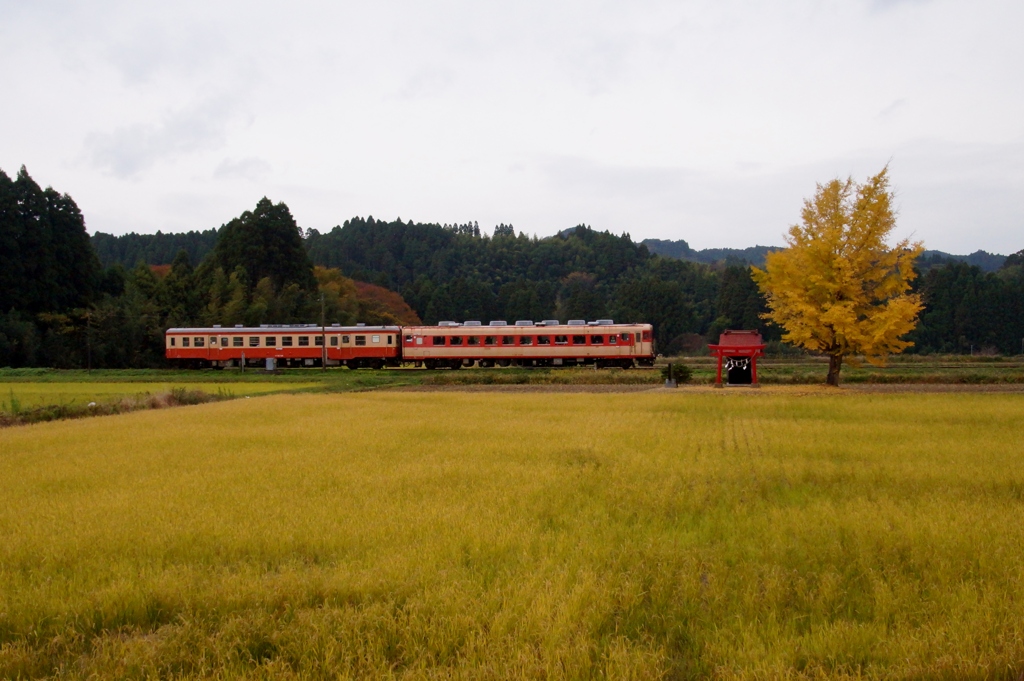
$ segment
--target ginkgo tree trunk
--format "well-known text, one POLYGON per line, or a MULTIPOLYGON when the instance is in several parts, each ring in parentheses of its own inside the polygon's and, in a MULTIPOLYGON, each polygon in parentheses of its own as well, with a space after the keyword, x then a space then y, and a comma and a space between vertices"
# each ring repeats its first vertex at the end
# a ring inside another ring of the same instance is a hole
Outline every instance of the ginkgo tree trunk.
POLYGON ((763 316, 785 329, 783 341, 829 356, 828 385, 837 386, 844 357, 861 356, 874 365, 883 365, 890 354, 898 353, 913 343, 902 338, 914 328, 922 305, 920 296, 909 292, 915 275, 913 265, 924 246, 904 239, 891 247, 886 243, 896 225, 887 167, 862 184, 836 179, 818 187, 813 198, 804 202, 801 224, 789 228, 786 249, 768 254, 764 270, 753 268, 754 277, 767 299, 769 311, 763 316))

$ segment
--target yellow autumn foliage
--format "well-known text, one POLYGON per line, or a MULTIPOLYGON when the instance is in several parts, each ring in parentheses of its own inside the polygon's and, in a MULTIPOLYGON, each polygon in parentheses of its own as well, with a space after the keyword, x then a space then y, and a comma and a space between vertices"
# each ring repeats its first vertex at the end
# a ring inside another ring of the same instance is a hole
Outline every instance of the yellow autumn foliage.
POLYGON ((863 184, 835 179, 824 185, 819 184, 813 198, 805 201, 801 224, 790 227, 786 240, 789 248, 767 255, 765 270, 753 268, 754 278, 767 298, 769 310, 765 317, 785 329, 784 341, 831 356, 828 381, 835 386, 844 356, 860 355, 873 364, 882 365, 889 354, 898 353, 912 344, 902 338, 913 329, 922 306, 920 296, 909 292, 914 275, 913 263, 924 247, 904 239, 891 248, 886 243, 896 224, 887 167, 863 184))

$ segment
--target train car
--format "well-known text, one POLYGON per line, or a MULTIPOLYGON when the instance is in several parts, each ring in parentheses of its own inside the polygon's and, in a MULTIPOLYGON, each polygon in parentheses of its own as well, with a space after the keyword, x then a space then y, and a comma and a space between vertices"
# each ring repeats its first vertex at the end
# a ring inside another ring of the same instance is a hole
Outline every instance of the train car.
POLYGON ((407 326, 402 328, 402 360, 430 369, 441 368, 455 369, 476 364, 482 367, 505 366, 523 366, 540 367, 594 365, 601 367, 653 366, 655 356, 651 324, 615 324, 611 319, 592 322, 572 320, 566 325, 554 320, 538 322, 523 320, 510 325, 503 321, 495 321, 486 326, 476 322, 442 322, 437 326, 407 326))
POLYGON ((326 326, 300 325, 274 325, 195 328, 170 328, 165 334, 165 353, 167 358, 186 366, 201 367, 205 366, 222 367, 264 364, 267 359, 274 359, 279 366, 296 366, 345 365, 352 369, 363 367, 381 368, 387 365, 397 366, 401 361, 400 340, 401 327, 395 326, 326 326))

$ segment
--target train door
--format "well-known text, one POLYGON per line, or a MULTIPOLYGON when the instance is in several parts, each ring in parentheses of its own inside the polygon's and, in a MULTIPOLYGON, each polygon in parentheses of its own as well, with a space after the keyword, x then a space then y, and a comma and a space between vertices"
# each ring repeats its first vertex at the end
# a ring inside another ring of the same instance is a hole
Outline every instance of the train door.
POLYGON ((227 338, 221 338, 212 334, 208 339, 208 356, 213 361, 222 361, 226 355, 227 345, 227 338))

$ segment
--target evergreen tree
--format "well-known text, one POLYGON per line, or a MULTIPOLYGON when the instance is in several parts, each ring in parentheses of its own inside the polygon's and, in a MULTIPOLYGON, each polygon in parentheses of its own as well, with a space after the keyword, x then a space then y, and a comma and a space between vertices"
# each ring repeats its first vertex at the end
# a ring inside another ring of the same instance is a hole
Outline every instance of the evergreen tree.
POLYGON ((282 290, 290 284, 296 284, 301 290, 314 291, 316 287, 312 266, 304 248, 301 232, 285 203, 272 204, 270 200, 264 197, 251 212, 247 211, 221 228, 218 240, 209 261, 211 268, 221 267, 224 272, 230 272, 239 266, 243 268, 249 281, 256 283, 267 277, 276 290, 282 290))
MULTIPOLYGON (((20 242, 21 222, 18 218, 17 200, 13 181, 0 169, 0 315, 23 306, 23 288, 25 284, 22 274, 21 249, 20 242)), ((0 336, 0 357, 3 357, 4 339, 0 336)))
POLYGON ((762 317, 767 311, 766 301, 753 278, 751 268, 745 265, 728 265, 719 274, 719 283, 718 294, 715 302, 716 317, 707 334, 710 341, 717 341, 719 334, 726 329, 738 329, 759 330, 765 340, 778 340, 781 334, 779 328, 762 317))
POLYGON ((51 189, 42 190, 23 165, 14 182, 0 169, 0 310, 7 311, 14 309, 29 315, 47 312, 62 312, 87 304, 94 298, 100 277, 99 263, 92 249, 81 213, 71 197, 51 189))
POLYGON ((158 301, 165 313, 168 326, 176 327, 199 323, 201 315, 202 300, 198 286, 198 282, 188 254, 183 248, 175 258, 169 273, 160 283, 157 292, 158 301))
POLYGON ((574 272, 564 279, 559 291, 555 317, 562 321, 573 319, 594 320, 607 317, 607 302, 603 294, 603 289, 595 275, 581 272, 574 272))

